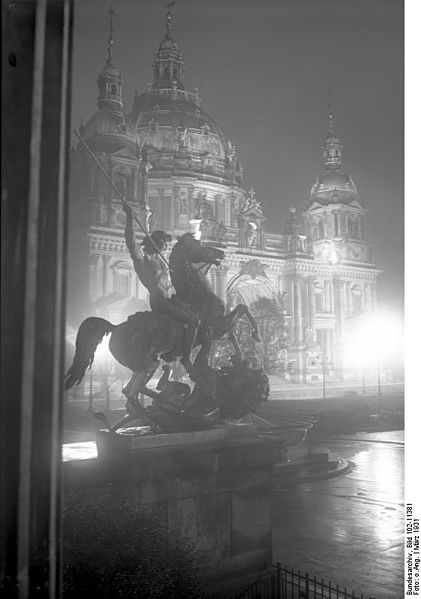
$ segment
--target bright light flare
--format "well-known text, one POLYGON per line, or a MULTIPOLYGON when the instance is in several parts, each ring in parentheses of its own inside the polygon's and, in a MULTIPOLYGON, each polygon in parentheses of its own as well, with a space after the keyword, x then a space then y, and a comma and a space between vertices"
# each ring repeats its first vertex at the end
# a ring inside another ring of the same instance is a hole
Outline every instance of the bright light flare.
POLYGON ((110 335, 108 335, 103 337, 102 341, 100 343, 97 347, 95 353, 95 363, 105 363, 111 359, 111 355, 109 349, 109 341, 110 335))
POLYGON ((346 335, 344 346, 344 360, 349 366, 359 368, 378 368, 382 362, 397 362, 402 361, 403 353, 403 329, 402 324, 397 315, 391 312, 365 314, 354 320, 353 324, 346 335))

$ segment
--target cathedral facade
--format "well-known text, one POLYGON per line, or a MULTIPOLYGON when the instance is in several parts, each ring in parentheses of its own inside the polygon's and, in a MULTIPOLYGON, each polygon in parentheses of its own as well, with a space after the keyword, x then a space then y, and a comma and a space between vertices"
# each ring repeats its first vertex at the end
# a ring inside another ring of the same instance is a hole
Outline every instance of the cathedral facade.
MULTIPOLYGON (((266 231, 263 207, 253 189, 246 190, 243 184, 244 172, 234 144, 226 138, 214 119, 206 112, 197 90, 189 91, 185 88, 185 62, 172 33, 171 15, 168 11, 165 35, 159 46, 153 67, 153 83, 142 93, 136 95, 130 112, 124 111, 122 97, 122 76, 114 61, 111 28, 105 65, 98 78, 97 112, 78 131, 129 203, 147 231, 163 229, 176 236, 192 230, 205 243, 221 246, 226 256, 222 265, 210 269, 209 276, 215 291, 229 307, 243 302, 251 307, 262 296, 278 305, 284 317, 280 325, 287 333, 278 361, 289 364, 287 377, 296 382, 307 382, 320 378, 323 368, 332 377, 343 378, 347 374, 342 357, 347 328, 354 317, 376 308, 376 281, 380 271, 375 268, 373 250, 366 240, 365 221, 366 210, 351 177, 343 170, 342 145, 336 133, 333 114, 329 115, 327 136, 323 144, 323 166, 299 215, 293 206, 282 231, 275 233, 266 231)), ((97 314, 118 323, 136 310, 149 309, 147 293, 136 277, 124 240, 125 215, 118 195, 79 143, 72 151, 71 194, 69 233, 69 319, 74 328, 88 315, 97 314)), ((139 229, 139 242, 144 236, 139 229)))

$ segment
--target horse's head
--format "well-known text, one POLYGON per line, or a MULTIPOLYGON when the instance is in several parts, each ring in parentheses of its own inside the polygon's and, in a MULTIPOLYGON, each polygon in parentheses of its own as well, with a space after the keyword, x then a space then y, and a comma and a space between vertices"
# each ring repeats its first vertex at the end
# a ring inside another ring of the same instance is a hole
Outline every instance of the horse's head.
POLYGON ((185 261, 192 263, 202 263, 219 265, 225 255, 223 251, 217 248, 210 246, 204 245, 194 237, 192 233, 184 233, 178 240, 173 249, 173 253, 176 248, 183 252, 185 261))

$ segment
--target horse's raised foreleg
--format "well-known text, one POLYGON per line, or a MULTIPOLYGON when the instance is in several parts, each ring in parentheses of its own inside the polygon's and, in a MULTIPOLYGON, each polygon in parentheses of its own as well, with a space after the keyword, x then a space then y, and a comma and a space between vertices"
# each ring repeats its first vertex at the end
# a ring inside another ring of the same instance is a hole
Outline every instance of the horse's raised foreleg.
POLYGON ((140 372, 134 372, 131 378, 127 384, 122 390, 127 399, 126 406, 127 414, 112 427, 112 430, 115 431, 123 425, 132 420, 140 420, 144 425, 155 427, 155 423, 150 419, 145 409, 139 401, 139 393, 153 397, 154 392, 150 391, 146 386, 147 383, 153 375, 158 365, 155 361, 147 370, 140 372))
POLYGON ((228 336, 233 346, 236 355, 239 359, 243 359, 243 355, 236 336, 234 332, 230 331, 228 336))
POLYGON ((241 310, 241 316, 239 317, 243 316, 247 319, 252 329, 252 336, 255 341, 260 342, 260 340, 257 322, 251 314, 247 306, 243 304, 240 304, 236 307, 241 310))
MULTIPOLYGON (((217 337, 221 337, 227 333, 231 333, 233 328, 237 325, 238 321, 244 316, 249 323, 252 330, 252 336, 256 341, 260 341, 258 330, 258 326, 255 320, 249 311, 246 305, 242 304, 239 304, 229 313, 220 319, 217 323, 216 329, 217 337)), ((234 341, 230 338, 234 346, 234 349, 237 351, 234 341)))

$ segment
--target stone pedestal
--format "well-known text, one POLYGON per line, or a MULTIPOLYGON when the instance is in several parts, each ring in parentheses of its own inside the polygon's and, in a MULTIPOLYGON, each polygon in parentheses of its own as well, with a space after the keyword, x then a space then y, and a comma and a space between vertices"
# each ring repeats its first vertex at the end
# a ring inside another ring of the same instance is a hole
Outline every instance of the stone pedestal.
MULTIPOLYGON (((183 434, 178 443, 165 446, 140 447, 130 451, 125 440, 120 440, 119 452, 113 457, 106 457, 63 464, 64 468, 66 492, 72 492, 73 497, 79 494, 82 502, 87 493, 101 493, 101 488, 112 486, 118 500, 133 502, 158 514, 170 531, 192 542, 203 554, 208 588, 214 585, 220 588, 245 575, 249 576, 271 565, 271 490, 272 466, 281 459, 279 443, 252 435, 225 436, 220 432, 207 431, 203 433, 183 434)), ((98 453, 104 455, 104 451, 100 449, 98 453)))

